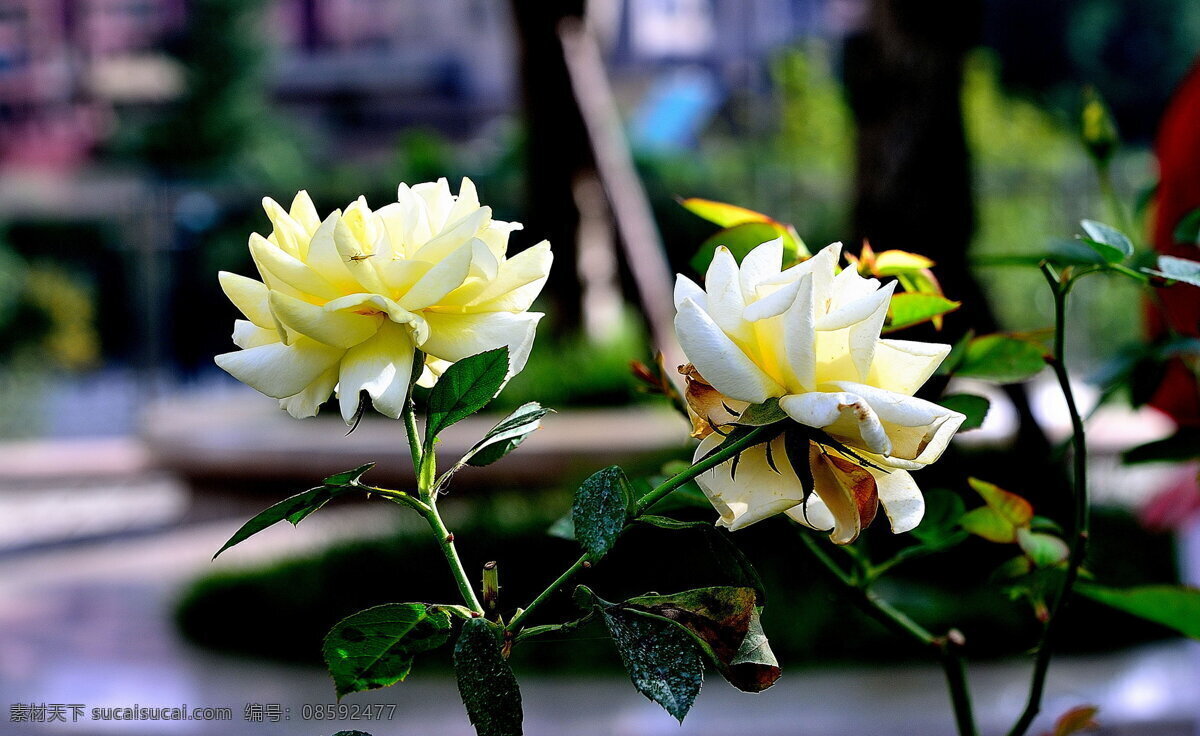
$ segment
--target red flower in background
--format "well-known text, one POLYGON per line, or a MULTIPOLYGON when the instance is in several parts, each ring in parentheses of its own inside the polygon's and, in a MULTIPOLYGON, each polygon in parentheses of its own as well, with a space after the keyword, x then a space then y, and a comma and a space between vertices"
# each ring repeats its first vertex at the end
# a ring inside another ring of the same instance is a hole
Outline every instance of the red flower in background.
MULTIPOLYGON (((1187 214, 1200 207, 1200 62, 1188 74, 1175 94, 1162 119, 1156 149, 1160 170, 1160 181, 1155 197, 1155 215, 1153 221, 1153 243, 1157 253, 1195 260, 1200 259, 1200 247, 1195 243, 1177 243, 1174 236, 1175 228, 1187 214)), ((1147 310, 1147 329, 1151 340, 1161 338, 1169 325, 1182 337, 1200 337, 1200 288, 1158 288, 1158 302, 1151 302, 1147 310)), ((1166 367, 1162 380, 1149 403, 1169 416, 1182 426, 1200 426, 1200 390, 1194 373, 1179 359, 1172 359, 1166 367)))

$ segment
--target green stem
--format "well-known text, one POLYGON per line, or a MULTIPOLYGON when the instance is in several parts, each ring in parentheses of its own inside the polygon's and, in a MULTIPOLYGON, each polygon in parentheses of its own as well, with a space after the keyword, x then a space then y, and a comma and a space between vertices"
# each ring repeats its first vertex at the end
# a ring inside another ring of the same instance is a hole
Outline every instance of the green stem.
POLYGON ((428 510, 428 506, 416 497, 408 493, 374 486, 363 485, 362 487, 367 493, 377 495, 413 509, 424 515, 428 510))
POLYGON ((435 504, 427 507, 428 511, 423 514, 429 525, 433 531, 457 585, 461 596, 465 604, 478 614, 483 616, 484 610, 474 590, 455 547, 453 534, 449 532, 442 520, 435 504))
MULTIPOLYGON (((771 426, 761 426, 753 429, 744 436, 725 445, 711 455, 668 479, 638 499, 631 511, 631 519, 636 519, 668 495, 699 475, 725 462, 745 449, 773 438, 780 430, 771 426)), ((530 604, 518 612, 509 623, 509 628, 514 630, 536 609, 580 571, 590 566, 589 558, 586 554, 577 560, 553 582, 533 599, 530 604)))
POLYGON ((432 530, 446 560, 464 603, 476 614, 483 615, 484 610, 466 573, 454 543, 454 536, 446 527, 439 513, 431 481, 435 464, 435 452, 432 446, 423 451, 415 414, 415 405, 411 399, 411 385, 404 405, 403 418, 417 476, 418 493, 420 497, 418 504, 404 502, 420 511, 432 530))
POLYGON ((1053 292, 1055 301, 1055 322, 1054 357, 1051 364, 1067 405, 1073 429, 1073 534, 1069 547, 1068 567, 1061 586, 1054 600, 1038 646, 1027 704, 1017 722, 1009 732, 1009 736, 1024 736, 1039 713, 1054 644, 1062 625, 1062 612, 1073 591, 1086 554, 1089 531, 1086 439, 1083 421, 1076 404, 1065 362, 1065 324, 1067 295, 1070 290, 1070 281, 1062 283, 1044 263, 1041 270, 1053 292))
POLYGON ((1097 172, 1101 194, 1115 219, 1118 228, 1132 238, 1137 236, 1133 229, 1133 223, 1116 191, 1111 171, 1111 163, 1097 163, 1097 172))
POLYGON ((936 636, 876 594, 845 571, 832 559, 811 534, 804 532, 801 536, 802 541, 831 580, 865 613, 888 629, 925 647, 935 650, 945 673, 960 736, 977 736, 962 649, 963 643, 961 634, 955 630, 943 637, 936 636))

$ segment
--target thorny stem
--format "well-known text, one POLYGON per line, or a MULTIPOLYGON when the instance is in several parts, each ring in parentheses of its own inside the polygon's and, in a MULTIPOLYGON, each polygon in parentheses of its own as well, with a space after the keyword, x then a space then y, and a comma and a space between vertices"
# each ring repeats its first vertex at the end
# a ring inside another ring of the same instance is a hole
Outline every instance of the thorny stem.
POLYGON ((965 660, 962 653, 964 642, 961 633, 953 629, 945 636, 936 636, 872 591, 867 585, 845 571, 834 561, 810 533, 801 533, 802 541, 832 581, 864 612, 888 629, 925 647, 935 650, 945 673, 960 736, 976 736, 978 732, 975 725, 969 688, 967 681, 965 660))
POLYGON ((1065 362, 1065 318, 1067 297, 1071 286, 1071 279, 1061 280, 1048 264, 1042 263, 1041 270, 1054 294, 1055 314, 1054 354, 1051 364, 1067 405, 1073 429, 1073 490, 1074 514, 1067 569, 1062 585, 1054 600, 1038 646, 1027 704, 1019 719, 1009 732, 1009 736, 1024 736, 1040 711, 1048 669, 1056 637, 1062 625, 1062 612, 1071 595, 1085 557, 1089 532, 1086 441, 1083 421, 1076 404, 1065 362))
MULTIPOLYGON (((773 438, 779 429, 769 426, 755 428, 739 439, 729 442, 711 455, 668 479, 638 499, 631 511, 631 518, 636 519, 661 500, 697 476, 725 462, 745 449, 773 438)), ((509 629, 514 630, 536 609, 580 571, 590 566, 589 556, 585 554, 577 560, 522 610, 518 611, 509 624, 509 629)))

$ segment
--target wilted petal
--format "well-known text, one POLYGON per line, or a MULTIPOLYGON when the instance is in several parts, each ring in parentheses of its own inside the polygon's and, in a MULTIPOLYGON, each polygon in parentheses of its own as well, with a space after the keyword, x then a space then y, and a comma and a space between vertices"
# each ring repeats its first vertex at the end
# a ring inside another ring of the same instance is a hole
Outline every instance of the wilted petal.
POLYGON ((714 432, 714 428, 729 424, 737 420, 749 404, 729 398, 723 395, 704 380, 692 364, 680 367, 680 371, 685 377, 686 386, 684 395, 693 427, 692 437, 703 438, 714 432))
POLYGON ((832 382, 831 385, 863 400, 874 411, 891 441, 891 449, 885 452, 873 447, 865 448, 880 454, 927 464, 936 461, 948 445, 951 438, 965 419, 964 415, 924 400, 853 382, 832 382))
POLYGON ((218 365, 240 381, 273 398, 283 399, 301 392, 331 366, 336 364, 345 351, 327 346, 307 338, 299 338, 290 345, 279 343, 268 344, 216 356, 215 360, 218 365))
POLYGON ((835 544, 847 544, 854 541, 862 529, 872 521, 879 505, 878 491, 874 477, 865 469, 852 461, 812 443, 810 447, 810 465, 813 477, 813 493, 823 502, 834 522, 830 537, 835 544))
POLYGON ((302 301, 278 292, 271 292, 269 300, 275 314, 284 325, 295 332, 325 344, 341 348, 349 348, 373 336, 384 319, 380 314, 363 315, 350 311, 334 311, 302 301))
POLYGON ((389 418, 398 418, 402 413, 410 379, 415 348, 406 329, 391 322, 385 322, 372 338, 357 345, 346 352, 341 364, 338 385, 339 400, 342 417, 348 424, 352 422, 359 404, 361 391, 367 392, 375 409, 389 418))
POLYGON ((751 403, 760 403, 773 396, 782 395, 783 388, 750 359, 696 303, 687 298, 682 304, 675 318, 676 333, 685 354, 708 383, 726 396, 751 403))
MULTIPOLYGON (((695 477, 696 482, 721 515, 718 525, 737 530, 791 508, 803 499, 804 492, 800 481, 790 463, 785 450, 783 436, 771 441, 770 463, 768 459, 767 444, 756 445, 741 452, 735 469, 733 459, 695 477)), ((697 461, 726 439, 715 432, 703 440, 697 449, 693 462, 697 461)))

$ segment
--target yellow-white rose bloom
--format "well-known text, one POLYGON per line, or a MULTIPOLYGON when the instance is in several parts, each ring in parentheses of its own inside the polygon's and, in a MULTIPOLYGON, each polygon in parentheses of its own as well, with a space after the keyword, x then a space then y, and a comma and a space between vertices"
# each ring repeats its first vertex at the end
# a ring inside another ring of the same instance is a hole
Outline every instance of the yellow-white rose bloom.
POLYGON ((552 260, 549 243, 544 241, 508 259, 508 235, 521 225, 491 219, 491 209, 480 205, 474 185, 465 178, 456 197, 444 178, 434 183, 399 186, 397 201, 372 212, 363 198, 321 220, 307 192, 298 192, 288 212, 269 197, 262 202, 274 229, 268 238, 254 233, 248 243, 262 282, 223 271, 219 276, 223 291, 246 318, 235 322, 233 340, 240 350, 216 356, 217 364, 238 379, 279 402, 294 417, 312 416, 336 388, 343 419, 351 423, 364 390, 377 411, 395 419, 401 415, 417 347, 429 356, 421 382, 430 383, 450 362, 506 345, 510 358, 510 375, 524 368, 541 314, 527 311, 546 281, 552 260))
POLYGON ((895 533, 912 530, 924 515, 924 499, 909 472, 938 460, 965 416, 913 396, 950 351, 947 345, 879 338, 895 284, 862 277, 854 267, 837 272, 841 243, 833 244, 806 261, 782 271, 782 241, 775 240, 756 247, 738 265, 729 250, 719 247, 707 272, 704 289, 680 275, 675 288, 676 332, 687 359, 688 397, 700 443, 695 456, 698 460, 724 441, 724 434, 712 430, 733 422, 746 406, 777 398, 781 409, 795 422, 821 430, 849 450, 847 454, 830 445, 782 436, 743 452, 736 466, 731 460, 697 477, 697 482, 722 516, 718 524, 735 530, 782 512, 809 526, 830 531, 833 541, 843 544, 854 540, 882 505, 895 533), (808 463, 812 478, 809 499, 793 463, 808 463))

